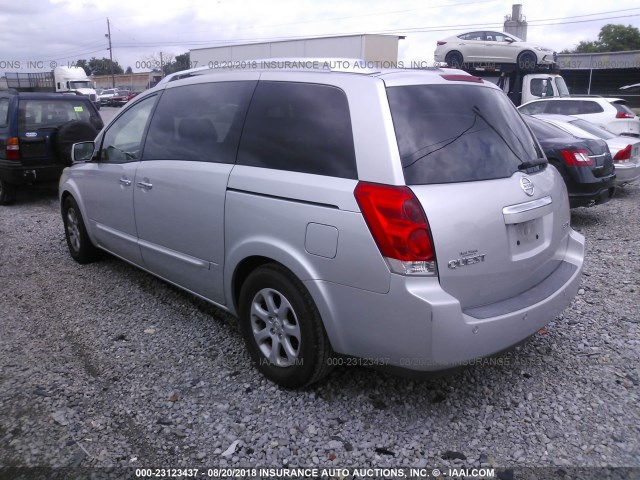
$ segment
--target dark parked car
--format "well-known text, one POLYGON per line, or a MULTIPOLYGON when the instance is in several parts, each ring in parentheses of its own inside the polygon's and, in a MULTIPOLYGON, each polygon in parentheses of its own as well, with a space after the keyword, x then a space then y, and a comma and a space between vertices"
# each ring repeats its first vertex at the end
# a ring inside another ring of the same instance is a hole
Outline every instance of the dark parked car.
POLYGON ((93 140, 103 125, 102 119, 89 97, 54 93, 18 93, 14 91, 0 92, 0 206, 14 203, 18 185, 40 182, 57 181, 64 167, 71 164, 71 147, 74 142, 93 140))
POLYGON ((523 115, 525 121, 539 141, 550 163, 557 168, 566 183, 571 207, 590 206, 607 202, 612 198, 615 192, 615 171, 612 157, 606 142, 600 139, 583 139, 576 137, 553 125, 527 115, 523 115))

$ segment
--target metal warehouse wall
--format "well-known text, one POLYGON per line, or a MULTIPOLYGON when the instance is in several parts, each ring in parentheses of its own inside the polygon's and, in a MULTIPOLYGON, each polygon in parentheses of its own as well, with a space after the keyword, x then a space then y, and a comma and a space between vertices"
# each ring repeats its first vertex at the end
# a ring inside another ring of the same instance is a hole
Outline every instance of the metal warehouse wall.
POLYGON ((196 49, 190 50, 190 61, 194 67, 206 66, 215 62, 228 62, 266 58, 361 58, 369 61, 390 62, 396 62, 398 55, 398 40, 404 37, 388 35, 354 35, 348 36, 315 38, 228 46, 196 49))

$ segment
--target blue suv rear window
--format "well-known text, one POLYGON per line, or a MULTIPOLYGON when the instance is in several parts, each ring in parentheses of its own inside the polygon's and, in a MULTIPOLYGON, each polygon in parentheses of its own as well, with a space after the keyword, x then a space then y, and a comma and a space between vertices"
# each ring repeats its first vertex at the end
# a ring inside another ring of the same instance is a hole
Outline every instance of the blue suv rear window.
POLYGON ((92 117, 91 107, 87 105, 88 102, 83 100, 51 99, 25 99, 20 101, 18 121, 18 127, 21 132, 43 128, 55 128, 67 122, 75 120, 84 121, 93 124, 98 128, 95 121, 92 117))

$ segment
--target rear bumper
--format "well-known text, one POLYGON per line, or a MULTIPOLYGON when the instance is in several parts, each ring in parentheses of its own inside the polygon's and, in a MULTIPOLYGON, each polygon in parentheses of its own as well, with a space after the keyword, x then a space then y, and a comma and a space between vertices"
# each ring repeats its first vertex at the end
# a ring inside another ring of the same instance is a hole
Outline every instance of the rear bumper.
POLYGON ((603 188, 599 188, 595 190, 589 189, 589 191, 583 192, 573 192, 569 193, 569 198, 570 208, 574 208, 597 205, 605 203, 612 199, 615 193, 615 186, 611 185, 603 188))
POLYGON ((0 160, 0 178, 7 183, 18 185, 30 183, 43 182, 54 182, 59 180, 62 171, 65 167, 61 165, 33 166, 25 166, 17 162, 0 160))
POLYGON ((640 163, 615 163, 616 181, 616 185, 620 186, 634 181, 640 179, 640 163))
POLYGON ((432 371, 445 370, 462 366, 479 358, 487 357, 516 345, 532 335, 552 320, 568 306, 577 292, 580 283, 584 253, 584 237, 571 230, 566 251, 556 271, 533 288, 510 299, 480 308, 463 310, 457 300, 443 290, 436 278, 410 278, 392 274, 390 293, 380 294, 322 281, 304 282, 316 302, 333 348, 338 353, 362 359, 352 364, 371 366, 394 367, 416 371, 432 371))

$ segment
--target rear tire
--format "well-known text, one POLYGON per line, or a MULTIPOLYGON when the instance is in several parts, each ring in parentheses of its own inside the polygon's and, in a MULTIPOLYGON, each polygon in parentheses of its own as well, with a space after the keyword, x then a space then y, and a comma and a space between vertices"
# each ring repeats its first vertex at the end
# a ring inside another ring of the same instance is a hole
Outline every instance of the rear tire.
POLYGON ((71 196, 67 196, 63 203, 62 213, 66 240, 70 254, 75 261, 81 264, 89 263, 97 259, 98 255, 98 249, 92 244, 87 232, 85 226, 80 210, 75 200, 71 196))
POLYGON ((525 51, 520 53, 517 60, 519 70, 530 72, 535 70, 537 66, 537 58, 536 54, 530 51, 525 51))
POLYGON ((450 51, 445 57, 445 62, 447 63, 450 68, 461 68, 464 59, 461 53, 457 51, 450 51))
POLYGON ((332 352, 320 315, 309 293, 302 283, 288 270, 277 264, 267 264, 256 269, 245 281, 240 292, 239 305, 240 327, 250 355, 258 370, 272 381, 285 388, 301 388, 318 381, 327 375, 332 369, 329 359, 332 352))
POLYGON ((0 205, 10 205, 14 203, 16 199, 17 187, 16 185, 8 183, 5 181, 0 179, 0 205))

